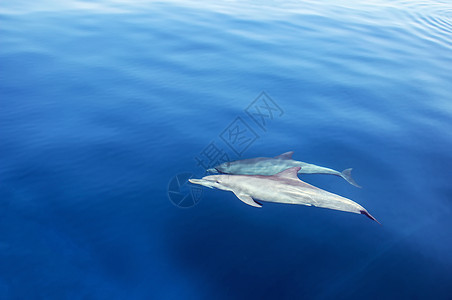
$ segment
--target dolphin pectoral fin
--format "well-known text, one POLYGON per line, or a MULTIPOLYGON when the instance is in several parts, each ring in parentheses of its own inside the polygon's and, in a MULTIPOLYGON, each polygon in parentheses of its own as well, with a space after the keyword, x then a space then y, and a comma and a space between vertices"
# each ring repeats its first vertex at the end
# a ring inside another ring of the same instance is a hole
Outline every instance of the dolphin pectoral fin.
POLYGON ((243 202, 249 205, 256 207, 262 207, 262 204, 259 203, 254 200, 253 199, 252 197, 246 194, 242 193, 238 193, 234 192, 234 193, 237 197, 238 198, 243 202))

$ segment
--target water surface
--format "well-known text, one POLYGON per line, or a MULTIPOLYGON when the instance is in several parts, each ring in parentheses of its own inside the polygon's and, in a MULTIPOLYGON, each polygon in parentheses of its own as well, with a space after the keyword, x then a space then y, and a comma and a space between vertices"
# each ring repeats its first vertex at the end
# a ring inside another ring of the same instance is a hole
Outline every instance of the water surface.
POLYGON ((22 1, 3 1, 0 10, 0 292, 3 299, 60 299, 64 298, 111 299, 163 299, 298 298, 388 299, 392 298, 447 299, 452 296, 452 195, 451 182, 452 154, 452 87, 452 30, 451 5, 446 1, 381 1, 341 3, 305 1, 217 2, 167 2, 77 1, 33 4, 22 1), (174 176, 185 171, 202 177, 203 171, 196 159, 212 143, 232 159, 275 155, 294 150, 294 158, 340 170, 352 167, 355 180, 364 187, 360 190, 333 176, 303 175, 300 179, 360 203, 382 223, 382 227, 362 216, 322 209, 265 203, 261 210, 245 205, 228 192, 204 190, 200 203, 186 210, 174 206, 167 197, 168 184, 174 176), (238 154, 220 137, 237 117, 248 125, 257 138, 238 154), (263 91, 281 110, 259 126, 245 111, 263 91))

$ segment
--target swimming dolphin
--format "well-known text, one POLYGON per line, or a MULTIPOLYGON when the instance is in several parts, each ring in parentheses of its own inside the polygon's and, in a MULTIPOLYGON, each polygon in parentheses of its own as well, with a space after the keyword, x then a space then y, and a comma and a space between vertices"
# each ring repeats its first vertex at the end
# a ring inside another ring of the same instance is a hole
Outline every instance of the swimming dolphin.
POLYGON ((351 200, 315 187, 302 181, 296 176, 301 167, 293 167, 273 175, 229 175, 225 174, 204 176, 202 179, 188 179, 191 183, 227 191, 232 191, 240 200, 249 205, 256 207, 263 207, 257 200, 280 203, 295 204, 320 207, 366 215, 369 218, 379 223, 375 218, 368 213, 366 209, 351 200))
POLYGON ((274 157, 262 157, 226 162, 207 170, 212 173, 219 173, 241 175, 273 175, 288 168, 297 166, 301 167, 299 173, 310 174, 318 173, 323 174, 330 174, 339 176, 343 178, 351 184, 357 187, 360 187, 353 179, 351 175, 352 168, 340 172, 332 169, 294 160, 292 159, 293 151, 290 151, 274 157))

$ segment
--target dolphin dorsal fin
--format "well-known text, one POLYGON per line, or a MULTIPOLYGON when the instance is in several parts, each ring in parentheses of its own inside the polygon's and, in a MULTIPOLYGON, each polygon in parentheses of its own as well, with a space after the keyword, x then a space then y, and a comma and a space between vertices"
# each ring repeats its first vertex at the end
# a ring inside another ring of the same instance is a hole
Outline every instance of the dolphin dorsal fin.
POLYGON ((277 156, 275 156, 275 158, 280 159, 292 159, 292 154, 293 156, 294 151, 291 151, 284 153, 277 156))
POLYGON ((298 175, 297 177, 298 171, 302 168, 300 167, 291 167, 274 175, 274 176, 288 178, 292 179, 296 179, 299 180, 298 175))

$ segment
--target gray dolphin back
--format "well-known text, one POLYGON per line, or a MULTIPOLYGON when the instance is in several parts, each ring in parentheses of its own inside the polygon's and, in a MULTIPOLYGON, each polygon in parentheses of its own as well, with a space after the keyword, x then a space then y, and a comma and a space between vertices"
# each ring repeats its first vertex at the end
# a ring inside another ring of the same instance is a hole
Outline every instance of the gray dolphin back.
POLYGON ((208 170, 209 172, 216 173, 218 172, 226 174, 241 175, 273 175, 289 168, 294 167, 302 167, 298 173, 307 174, 327 174, 336 175, 341 177, 354 186, 361 188, 352 177, 351 174, 352 169, 347 169, 341 172, 328 168, 291 159, 294 151, 290 151, 274 157, 260 157, 229 162, 224 163, 208 170))

